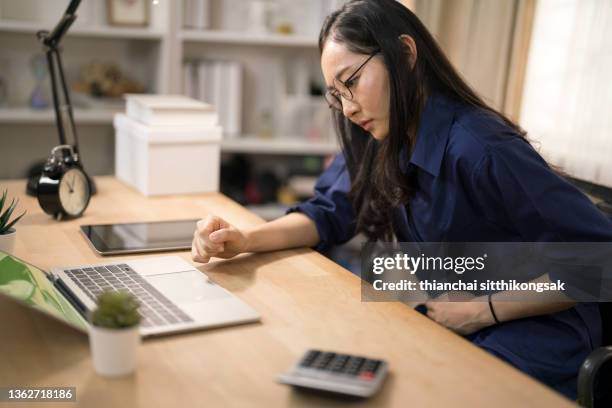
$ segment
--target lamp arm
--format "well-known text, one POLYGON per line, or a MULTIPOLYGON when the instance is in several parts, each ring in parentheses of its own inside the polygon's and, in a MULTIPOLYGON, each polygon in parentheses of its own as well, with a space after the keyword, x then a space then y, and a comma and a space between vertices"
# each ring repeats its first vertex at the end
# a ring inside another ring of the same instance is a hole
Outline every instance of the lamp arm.
POLYGON ((53 47, 58 45, 62 38, 68 30, 77 17, 75 13, 80 4, 81 0, 71 0, 64 14, 56 26, 51 33, 47 33, 43 40, 43 44, 48 47, 53 47))
POLYGON ((70 97, 64 74, 59 45, 63 37, 67 32, 77 17, 75 13, 81 1, 82 0, 71 0, 64 14, 56 26, 50 34, 48 31, 38 31, 37 37, 45 47, 50 76, 56 121, 61 145, 66 145, 69 141, 74 141, 74 150, 78 155, 78 141, 70 97), (60 92, 62 97, 60 101, 60 92))

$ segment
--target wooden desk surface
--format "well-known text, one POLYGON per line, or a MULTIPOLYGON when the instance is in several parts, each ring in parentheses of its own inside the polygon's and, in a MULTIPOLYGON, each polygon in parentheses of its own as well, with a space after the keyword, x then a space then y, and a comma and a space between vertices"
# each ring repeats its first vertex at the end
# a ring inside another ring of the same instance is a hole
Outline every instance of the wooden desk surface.
MULTIPOLYGON (((310 249, 241 256, 235 260, 214 262, 197 268, 262 313, 262 323, 168 336, 144 341, 139 353, 139 365, 134 375, 118 379, 106 379, 95 374, 90 360, 87 336, 5 300, 0 307, 0 386, 76 386, 77 407, 126 407, 319 406, 431 407, 435 406, 532 407, 572 406, 571 402, 400 303, 364 303, 360 301, 360 281, 354 275, 310 249), (368 400, 350 402, 295 391, 275 382, 275 376, 287 370, 307 348, 329 349, 381 358, 390 362, 391 373, 379 394, 368 400)), ((79 224, 141 221, 204 217, 209 213, 217 214, 239 227, 262 223, 261 219, 224 196, 216 194, 146 198, 110 177, 96 178, 99 190, 82 218, 58 223, 42 212, 35 198, 24 196, 24 181, 0 181, 0 188, 8 187, 11 196, 18 196, 29 214, 19 223, 15 255, 42 268, 111 261, 122 258, 98 257, 78 233, 79 224)), ((190 253, 177 254, 190 261, 190 253)))

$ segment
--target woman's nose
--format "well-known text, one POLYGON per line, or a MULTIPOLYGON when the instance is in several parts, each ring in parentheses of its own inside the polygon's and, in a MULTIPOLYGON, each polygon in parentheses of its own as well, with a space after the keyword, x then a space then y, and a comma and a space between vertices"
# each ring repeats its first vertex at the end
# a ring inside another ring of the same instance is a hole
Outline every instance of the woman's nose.
POLYGON ((343 113, 345 117, 350 118, 359 110, 359 105, 355 102, 354 98, 353 100, 348 100, 344 98, 342 98, 342 107, 343 113))

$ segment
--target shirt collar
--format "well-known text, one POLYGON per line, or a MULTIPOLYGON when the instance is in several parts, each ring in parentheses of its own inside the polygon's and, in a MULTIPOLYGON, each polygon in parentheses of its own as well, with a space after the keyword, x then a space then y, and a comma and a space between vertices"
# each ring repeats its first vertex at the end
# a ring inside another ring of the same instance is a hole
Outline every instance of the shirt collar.
MULTIPOLYGON (((450 131, 454 117, 455 105, 452 100, 437 93, 431 93, 428 98, 422 113, 415 146, 410 159, 409 163, 418 167, 424 170, 435 177, 439 175, 441 165, 446 148, 450 131)), ((402 160, 399 161, 405 163, 407 153, 407 148, 402 149, 402 160)), ((407 167, 402 170, 408 170, 407 167)))

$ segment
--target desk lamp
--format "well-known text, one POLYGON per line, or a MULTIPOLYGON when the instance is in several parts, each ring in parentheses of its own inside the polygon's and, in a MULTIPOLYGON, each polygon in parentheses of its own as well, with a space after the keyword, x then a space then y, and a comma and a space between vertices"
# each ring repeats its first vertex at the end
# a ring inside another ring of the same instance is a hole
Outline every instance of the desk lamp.
POLYGON ((57 166, 76 167, 83 172, 89 185, 90 194, 94 195, 96 189, 93 179, 84 173, 83 167, 79 157, 78 140, 69 93, 64 74, 61 58, 60 42, 77 17, 76 12, 81 0, 71 0, 64 14, 52 32, 44 30, 36 32, 37 38, 44 46, 51 82, 54 110, 60 145, 54 148, 51 156, 42 169, 32 171, 29 177, 27 185, 27 193, 34 196, 38 195, 40 180, 50 168, 49 164, 53 163, 57 167, 53 169, 58 171, 57 166))

